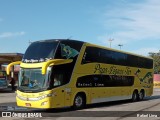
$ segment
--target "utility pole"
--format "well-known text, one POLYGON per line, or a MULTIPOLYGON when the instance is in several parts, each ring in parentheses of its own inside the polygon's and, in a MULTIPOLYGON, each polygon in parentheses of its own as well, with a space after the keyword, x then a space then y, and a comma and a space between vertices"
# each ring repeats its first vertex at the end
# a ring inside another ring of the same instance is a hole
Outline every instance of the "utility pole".
POLYGON ((121 44, 118 45, 120 48, 121 51, 121 47, 124 45, 121 44))
POLYGON ((110 49, 111 47, 112 41, 115 40, 110 38, 108 41, 110 42, 110 49))

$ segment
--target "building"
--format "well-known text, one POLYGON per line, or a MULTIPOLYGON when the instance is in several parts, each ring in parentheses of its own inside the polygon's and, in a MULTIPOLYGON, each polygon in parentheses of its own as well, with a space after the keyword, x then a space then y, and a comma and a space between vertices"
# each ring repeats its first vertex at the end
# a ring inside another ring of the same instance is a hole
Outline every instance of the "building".
POLYGON ((154 88, 160 88, 160 74, 154 74, 154 88))
MULTIPOLYGON (((1 71, 5 71, 6 70, 6 66, 10 63, 16 61, 21 61, 23 56, 23 54, 21 53, 0 53, 0 69, 1 71)), ((18 80, 18 78, 19 66, 15 66, 14 69, 13 76, 16 81, 18 80)), ((11 80, 11 76, 7 76, 8 82, 11 80)))

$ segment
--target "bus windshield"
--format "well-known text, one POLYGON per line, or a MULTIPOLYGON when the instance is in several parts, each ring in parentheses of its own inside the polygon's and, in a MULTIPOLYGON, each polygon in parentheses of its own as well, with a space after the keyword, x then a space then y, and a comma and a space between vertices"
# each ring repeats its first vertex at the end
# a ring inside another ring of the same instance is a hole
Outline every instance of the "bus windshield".
POLYGON ((18 88, 22 90, 23 91, 30 92, 28 91, 34 92, 43 90, 48 88, 49 86, 50 85, 46 83, 48 83, 48 74, 44 75, 41 74, 41 69, 25 69, 21 68, 19 76, 19 84, 18 88))
POLYGON ((24 56, 23 57, 22 62, 27 63, 35 63, 44 62, 50 60, 50 59, 54 59, 54 56, 58 45, 58 41, 49 41, 45 42, 44 41, 40 42, 35 42, 30 45, 26 51, 24 56))

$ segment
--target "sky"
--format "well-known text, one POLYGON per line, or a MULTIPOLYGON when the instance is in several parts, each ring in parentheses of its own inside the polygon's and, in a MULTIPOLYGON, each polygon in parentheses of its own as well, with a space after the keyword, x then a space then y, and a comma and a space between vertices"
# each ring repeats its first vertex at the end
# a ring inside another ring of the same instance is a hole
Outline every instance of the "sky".
POLYGON ((0 0, 0 53, 25 53, 25 51, 31 42, 48 39, 59 39, 57 38, 66 39, 71 39, 83 41, 116 49, 121 49, 118 45, 122 45, 121 50, 147 56, 149 52, 159 52, 160 44, 160 0, 0 0), (114 40, 111 42, 108 40, 114 40))

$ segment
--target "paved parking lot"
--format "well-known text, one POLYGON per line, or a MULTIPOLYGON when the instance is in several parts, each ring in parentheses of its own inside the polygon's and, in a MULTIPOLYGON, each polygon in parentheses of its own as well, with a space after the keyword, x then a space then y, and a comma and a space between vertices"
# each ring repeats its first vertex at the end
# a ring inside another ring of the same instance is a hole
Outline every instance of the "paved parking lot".
MULTIPOLYGON (((42 118, 37 118, 36 119, 40 119, 47 120, 51 119, 66 120, 66 119, 71 120, 69 119, 84 120, 93 119, 93 118, 97 120, 101 119, 108 120, 120 120, 118 119, 128 120, 128 118, 131 120, 134 118, 134 120, 135 120, 135 118, 131 116, 134 116, 138 114, 140 115, 143 114, 143 111, 148 112, 144 114, 154 114, 158 116, 160 115, 160 89, 154 89, 154 93, 152 97, 145 98, 145 100, 144 101, 136 102, 133 103, 129 101, 123 101, 111 102, 96 104, 87 106, 87 108, 80 110, 76 111, 69 108, 61 109, 55 109, 43 112, 44 113, 42 118), (157 112, 158 110, 158 114, 157 112)), ((11 91, 11 89, 7 89, 9 90, 1 91, 0 94, 0 106, 16 106, 16 102, 15 97, 16 93, 11 91)), ((155 119, 159 120, 160 118, 160 117, 157 117, 159 118, 153 116, 151 117, 147 116, 142 119, 144 119, 151 119, 155 120, 155 119)), ((21 118, 10 118, 14 120, 21 119, 23 119, 21 118)), ((141 117, 136 116, 139 118, 137 118, 138 120, 143 118, 141 117)), ((28 119, 29 118, 22 118, 24 119, 28 119)), ((36 118, 33 118, 32 119, 36 120, 34 119, 36 118)), ((7 118, 2 118, 5 119, 7 118)))

